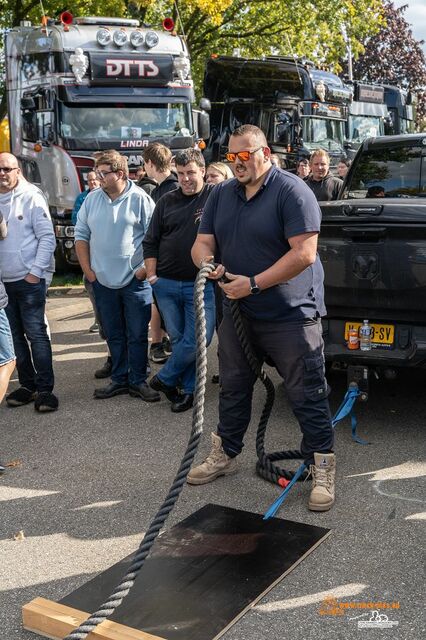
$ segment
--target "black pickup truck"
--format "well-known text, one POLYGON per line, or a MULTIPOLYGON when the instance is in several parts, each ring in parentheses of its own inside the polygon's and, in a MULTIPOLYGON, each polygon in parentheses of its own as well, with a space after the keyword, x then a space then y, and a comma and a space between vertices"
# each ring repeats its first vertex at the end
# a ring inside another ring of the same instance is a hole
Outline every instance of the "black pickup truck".
POLYGON ((323 216, 319 244, 319 251, 324 268, 327 315, 323 322, 326 360, 336 368, 348 369, 348 380, 362 381, 366 388, 369 369, 381 370, 388 378, 394 377, 399 367, 426 368, 426 133, 398 136, 388 136, 365 140, 358 152, 343 185, 338 201, 320 203, 323 216), (348 349, 348 331, 361 325, 364 319, 368 319, 372 327, 372 350, 348 349))

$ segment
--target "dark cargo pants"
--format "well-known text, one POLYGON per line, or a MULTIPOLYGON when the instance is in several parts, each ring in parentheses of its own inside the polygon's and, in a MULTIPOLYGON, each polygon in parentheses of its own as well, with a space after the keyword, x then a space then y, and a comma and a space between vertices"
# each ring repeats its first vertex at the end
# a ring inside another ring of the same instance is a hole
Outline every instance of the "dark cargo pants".
MULTIPOLYGON (((327 398, 329 391, 325 375, 321 321, 317 319, 307 319, 296 322, 278 323, 259 321, 245 318, 244 322, 252 345, 260 359, 271 358, 283 379, 289 402, 302 431, 301 453, 307 465, 313 463, 313 452, 331 452, 333 447, 333 432, 329 404, 327 398)), ((225 307, 223 319, 219 329, 219 359, 220 385, 218 434, 222 439, 224 451, 233 457, 242 451, 244 436, 250 422, 252 399, 255 376, 252 372, 240 345, 229 309, 225 307)), ((288 448, 294 448, 293 438, 289 438, 288 448)))

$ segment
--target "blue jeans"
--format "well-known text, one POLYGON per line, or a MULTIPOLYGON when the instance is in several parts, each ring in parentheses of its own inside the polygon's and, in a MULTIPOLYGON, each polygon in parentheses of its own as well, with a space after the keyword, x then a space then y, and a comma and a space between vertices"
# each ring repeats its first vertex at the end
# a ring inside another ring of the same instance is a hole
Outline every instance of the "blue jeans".
POLYGON ((112 381, 119 384, 126 384, 139 385, 147 379, 148 327, 151 315, 152 291, 150 285, 145 281, 141 281, 133 277, 129 284, 122 288, 114 289, 103 286, 96 279, 93 285, 93 291, 103 330, 110 351, 112 362, 112 381))
MULTIPOLYGON (((196 357, 195 324, 195 314, 193 298, 194 292, 194 282, 173 280, 164 278, 159 278, 153 287, 156 299, 172 344, 172 354, 162 368, 158 376, 164 384, 174 387, 179 384, 185 394, 193 394, 195 385, 196 357)), ((206 319, 206 330, 207 346, 211 342, 215 325, 215 304, 213 283, 207 281, 204 296, 204 300, 206 319)))
POLYGON ((9 323, 4 309, 0 309, 0 366, 5 365, 15 360, 15 356, 12 337, 9 323))
POLYGON ((4 283, 9 300, 5 310, 11 328, 16 358, 16 363, 20 385, 32 391, 43 392, 52 392, 54 385, 54 380, 51 344, 45 322, 45 311, 46 293, 45 280, 41 279, 37 284, 29 283, 25 280, 4 283))

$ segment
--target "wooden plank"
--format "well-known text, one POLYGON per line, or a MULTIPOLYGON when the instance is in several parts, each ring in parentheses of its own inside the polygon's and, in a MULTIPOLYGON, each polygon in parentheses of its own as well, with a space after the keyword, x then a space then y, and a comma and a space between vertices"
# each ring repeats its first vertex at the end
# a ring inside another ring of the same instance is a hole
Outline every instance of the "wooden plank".
MULTIPOLYGON (((89 617, 88 613, 39 597, 23 606, 22 612, 23 616, 23 625, 25 629, 54 640, 62 640, 89 617)), ((163 640, 165 639, 126 626, 116 622, 106 620, 97 627, 93 632, 89 634, 88 639, 99 640, 163 640)))

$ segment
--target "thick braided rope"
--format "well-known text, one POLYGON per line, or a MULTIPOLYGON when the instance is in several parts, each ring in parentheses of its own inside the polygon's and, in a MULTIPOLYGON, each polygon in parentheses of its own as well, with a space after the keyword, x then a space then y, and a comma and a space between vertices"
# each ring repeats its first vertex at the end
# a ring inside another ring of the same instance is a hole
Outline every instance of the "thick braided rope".
MULTIPOLYGON (((295 473, 273 464, 276 460, 291 459, 302 459, 302 455, 300 451, 294 450, 283 451, 266 454, 264 447, 265 434, 268 421, 270 417, 275 398, 275 389, 273 383, 266 373, 256 355, 250 343, 242 317, 238 301, 234 300, 231 303, 231 310, 234 326, 242 348, 249 364, 252 370, 260 380, 264 386, 266 391, 266 398, 262 413, 259 421, 256 438, 256 449, 258 460, 256 467, 256 471, 260 476, 269 481, 274 483, 278 483, 279 478, 283 477, 288 480, 292 479, 295 473)), ((298 480, 303 480, 307 477, 305 472, 298 480)))
POLYGON ((196 353, 197 371, 192 418, 192 428, 187 448, 175 478, 165 500, 150 525, 137 551, 127 572, 108 598, 93 614, 76 629, 66 636, 65 640, 84 640, 97 626, 108 618, 122 602, 132 587, 141 568, 168 516, 176 503, 186 481, 187 476, 195 456, 202 432, 204 413, 204 402, 207 368, 206 327, 204 304, 204 290, 207 276, 215 267, 211 265, 207 265, 200 270, 194 286, 194 301, 196 316, 196 353))

